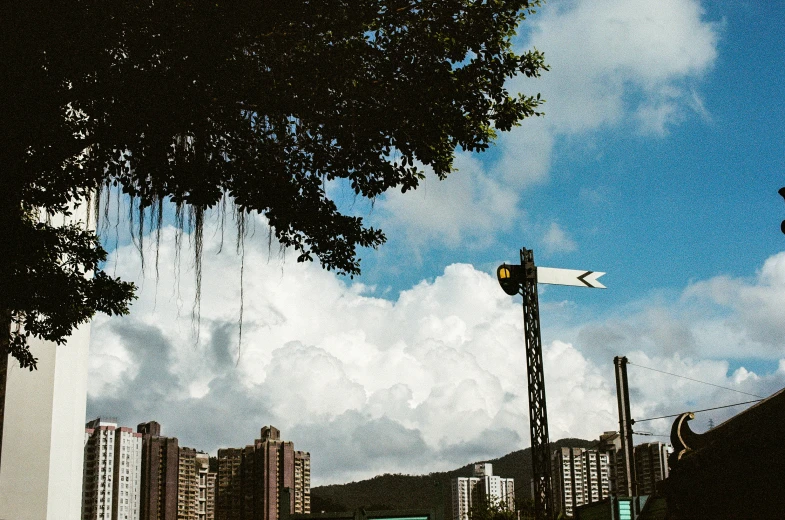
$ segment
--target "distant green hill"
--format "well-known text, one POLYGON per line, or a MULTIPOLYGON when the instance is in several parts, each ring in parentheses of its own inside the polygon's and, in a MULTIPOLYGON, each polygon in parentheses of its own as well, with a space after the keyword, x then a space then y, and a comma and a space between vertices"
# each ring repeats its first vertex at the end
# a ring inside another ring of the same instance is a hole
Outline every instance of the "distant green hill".
MULTIPOLYGON (((445 520, 452 520, 451 493, 451 478, 472 476, 473 462, 455 470, 416 476, 412 475, 386 474, 362 481, 338 485, 319 486, 311 489, 311 509, 312 513, 352 511, 362 506, 367 510, 416 509, 429 509, 443 506, 445 520)), ((532 464, 530 447, 507 454, 497 459, 476 462, 492 462, 494 475, 515 478, 516 498, 531 498, 531 478, 532 464)), ((551 449, 566 447, 593 448, 598 442, 572 438, 567 438, 551 443, 551 449)))

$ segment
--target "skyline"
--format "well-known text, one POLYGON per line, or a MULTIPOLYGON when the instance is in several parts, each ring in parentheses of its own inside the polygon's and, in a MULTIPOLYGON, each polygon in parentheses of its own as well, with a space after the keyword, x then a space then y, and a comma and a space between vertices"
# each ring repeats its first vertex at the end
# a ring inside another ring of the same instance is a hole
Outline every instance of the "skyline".
MULTIPOLYGON (((779 230, 785 207, 777 191, 783 184, 785 100, 780 88, 784 5, 721 1, 551 1, 522 24, 516 46, 543 50, 552 70, 536 81, 514 80, 525 94, 543 93, 545 118, 526 120, 485 154, 458 154, 455 173, 442 183, 431 177, 413 194, 386 194, 371 204, 355 199, 340 186, 330 187, 337 203, 385 230, 389 241, 377 251, 361 251, 363 274, 352 279, 338 277, 267 248, 264 222, 257 218, 256 234, 245 240, 243 342, 238 354, 240 260, 229 246, 218 256, 220 233, 206 225, 200 342, 192 334, 193 279, 189 252, 184 249, 179 280, 171 273, 175 260, 171 227, 162 232, 158 284, 150 260, 142 277, 138 254, 125 240, 110 255, 106 271, 142 283, 128 318, 97 317, 93 324, 87 418, 112 414, 131 424, 156 420, 183 444, 211 452, 248 438, 263 424, 275 424, 313 456, 313 485, 355 480, 386 472, 425 473, 503 455, 529 446, 520 298, 506 297, 494 277, 498 264, 516 261, 520 247, 532 248, 538 266, 604 271, 605 291, 542 286, 540 300, 551 441, 567 436, 591 438, 618 427, 612 357, 626 354, 634 363, 765 396, 785 386, 785 238, 779 230)), ((749 400, 743 396, 629 367, 633 418, 651 417, 749 400)), ((734 408, 696 417, 698 432, 742 410, 734 408)), ((668 434, 669 421, 648 423, 647 431, 668 434)))

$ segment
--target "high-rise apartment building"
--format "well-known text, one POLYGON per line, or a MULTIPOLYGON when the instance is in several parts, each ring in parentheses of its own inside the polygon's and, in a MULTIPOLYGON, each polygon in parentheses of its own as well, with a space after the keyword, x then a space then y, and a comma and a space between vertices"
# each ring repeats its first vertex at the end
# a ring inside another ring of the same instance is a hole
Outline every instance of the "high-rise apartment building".
MULTIPOLYGON (((633 452, 635 472, 635 481, 637 488, 637 495, 651 495, 656 493, 657 482, 666 479, 669 471, 667 460, 672 448, 668 445, 658 442, 640 444, 633 448, 633 452)), ((618 432, 610 431, 601 435, 597 450, 607 454, 609 458, 610 492, 612 496, 627 497, 627 477, 625 471, 625 463, 623 453, 621 449, 621 438, 618 432)))
POLYGON ((209 456, 194 449, 179 446, 178 439, 160 436, 160 423, 153 421, 137 425, 137 429, 143 436, 143 446, 141 520, 214 520, 216 474, 209 471, 209 456))
POLYGON ((565 516, 572 517, 577 506, 601 501, 609 497, 610 486, 609 479, 609 460, 607 454, 583 448, 562 448, 553 452, 552 461, 554 504, 555 511, 562 512, 565 516))
POLYGON ((209 457, 206 453, 198 452, 195 457, 195 468, 197 475, 197 495, 195 520, 214 520, 215 494, 216 473, 209 471, 209 457))
POLYGON ((241 469, 243 457, 243 450, 238 448, 218 449, 218 472, 216 490, 216 520, 242 520, 243 516, 242 503, 242 490, 241 469))
POLYGON ((178 509, 177 520, 196 520, 199 501, 199 474, 197 468, 197 453, 195 449, 184 447, 180 447, 179 452, 178 479, 178 500, 177 498, 178 509))
POLYGON ((460 477, 452 479, 453 520, 468 520, 472 508, 477 504, 488 501, 498 504, 502 504, 511 510, 515 510, 514 479, 497 476, 493 475, 492 463, 478 463, 474 465, 473 477, 460 477))
POLYGON ((608 456, 609 466, 609 492, 611 496, 618 497, 627 497, 627 481, 626 477, 624 455, 621 446, 621 437, 619 433, 614 431, 608 431, 603 433, 600 437, 597 449, 600 453, 604 453, 608 456))
POLYGON ((179 446, 178 439, 161 436, 160 424, 154 421, 137 425, 137 432, 141 434, 143 441, 141 473, 142 486, 140 512, 140 520, 177 520, 178 508, 179 460, 179 446))
POLYGON ((222 449, 218 451, 218 482, 216 490, 216 520, 278 520, 283 506, 293 513, 310 513, 310 456, 309 452, 295 451, 293 443, 280 440, 280 431, 271 426, 266 426, 261 429, 261 438, 242 449, 222 449), (289 488, 290 504, 281 504, 283 488, 289 488))
POLYGON ((668 456, 673 451, 671 447, 660 442, 653 442, 651 443, 645 443, 634 447, 634 454, 638 495, 651 495, 656 494, 657 483, 667 478, 669 470, 668 465, 668 456))
POLYGON ((207 511, 205 515, 205 520, 215 520, 215 513, 217 505, 217 472, 208 472, 206 478, 206 507, 207 511))
POLYGON ((293 505, 292 512, 310 513, 310 453, 302 451, 294 451, 294 470, 293 505))
POLYGON ((193 449, 182 447, 179 451, 178 496, 178 509, 177 520, 214 520, 214 496, 215 474, 209 472, 209 457, 206 453, 198 452, 193 449))
POLYGON ((116 420, 98 418, 86 424, 85 436, 83 482, 83 496, 82 519, 87 520, 139 520, 140 516, 141 469, 142 453, 142 435, 129 428, 117 426, 116 420))

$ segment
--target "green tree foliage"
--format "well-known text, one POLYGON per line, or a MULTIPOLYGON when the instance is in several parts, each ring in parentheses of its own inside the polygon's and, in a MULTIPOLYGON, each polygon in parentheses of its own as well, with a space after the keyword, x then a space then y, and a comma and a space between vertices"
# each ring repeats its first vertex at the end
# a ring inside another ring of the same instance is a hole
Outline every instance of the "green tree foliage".
POLYGON ((522 498, 516 498, 516 507, 519 513, 519 520, 535 520, 536 516, 535 504, 533 498, 524 497, 522 498))
MULTIPOLYGON (((100 257, 100 246, 86 236, 65 238, 68 232, 26 223, 21 215, 63 212, 72 200, 86 200, 96 193, 95 214, 106 208, 107 192, 130 197, 134 214, 131 218, 139 241, 148 230, 161 227, 164 203, 172 203, 194 232, 198 276, 204 211, 231 204, 242 237, 246 214, 263 213, 281 245, 297 250, 298 261, 318 260, 322 266, 346 275, 360 273, 356 247, 377 247, 386 240, 381 230, 365 225, 360 217, 342 213, 325 192, 328 181, 344 182, 357 196, 373 199, 391 187, 404 192, 419 186, 427 166, 443 179, 451 170, 457 147, 470 151, 485 151, 498 131, 507 131, 523 119, 538 114, 539 96, 509 94, 504 81, 519 73, 534 78, 547 68, 536 49, 518 55, 510 44, 516 28, 537 3, 525 0, 242 0, 189 2, 181 0, 90 0, 15 3, 2 11, 4 99, 10 102, 1 125, 0 190, 3 196, 0 225, 13 231, 4 247, 22 250, 27 231, 61 234, 59 253, 43 256, 54 264, 80 265, 93 272, 95 289, 81 292, 81 311, 23 305, 7 295, 13 291, 41 291, 23 253, 15 266, 0 259, 0 307, 9 309, 17 324, 20 316, 37 316, 33 322, 60 325, 47 333, 50 339, 62 339, 71 325, 96 311, 123 312, 130 296, 129 286, 107 278, 83 255, 87 249, 100 257)), ((39 303, 50 297, 70 298, 74 287, 54 287, 35 296, 39 303)), ((41 335, 46 327, 30 328, 32 318, 24 318, 25 334, 41 335)))
POLYGON ((36 360, 29 349, 28 338, 32 336, 63 344, 75 326, 88 321, 98 311, 110 314, 123 314, 128 312, 128 303, 133 297, 134 285, 109 276, 98 268, 100 262, 105 260, 106 254, 94 233, 77 224, 57 226, 28 212, 20 214, 17 220, 8 222, 3 227, 4 233, 14 247, 8 248, 0 264, 3 270, 0 279, 0 307, 3 311, 4 325, 9 333, 3 340, 2 347, 16 359, 23 368, 36 369, 36 360))
POLYGON ((517 520, 517 512, 509 507, 506 502, 493 499, 484 499, 482 500, 476 500, 473 502, 469 512, 469 520, 517 520))

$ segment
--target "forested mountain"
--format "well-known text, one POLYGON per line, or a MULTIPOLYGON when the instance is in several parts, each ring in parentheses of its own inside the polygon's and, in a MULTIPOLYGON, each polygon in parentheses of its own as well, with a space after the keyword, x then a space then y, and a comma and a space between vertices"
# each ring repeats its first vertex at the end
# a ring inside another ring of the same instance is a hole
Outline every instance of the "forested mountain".
MULTIPOLYGON (((339 485, 331 485, 315 487, 311 491, 311 509, 312 513, 351 511, 363 506, 366 510, 421 509, 444 508, 444 520, 451 520, 452 514, 450 480, 455 477, 471 476, 473 463, 451 471, 431 473, 427 475, 384 474, 367 480, 339 485)), ((474 462, 489 462, 493 464, 494 475, 515 478, 516 500, 531 499, 530 483, 532 467, 531 448, 525 448, 496 459, 474 462)), ((551 443, 551 450, 563 447, 579 447, 590 448, 595 446, 598 442, 572 438, 567 438, 551 443)))

